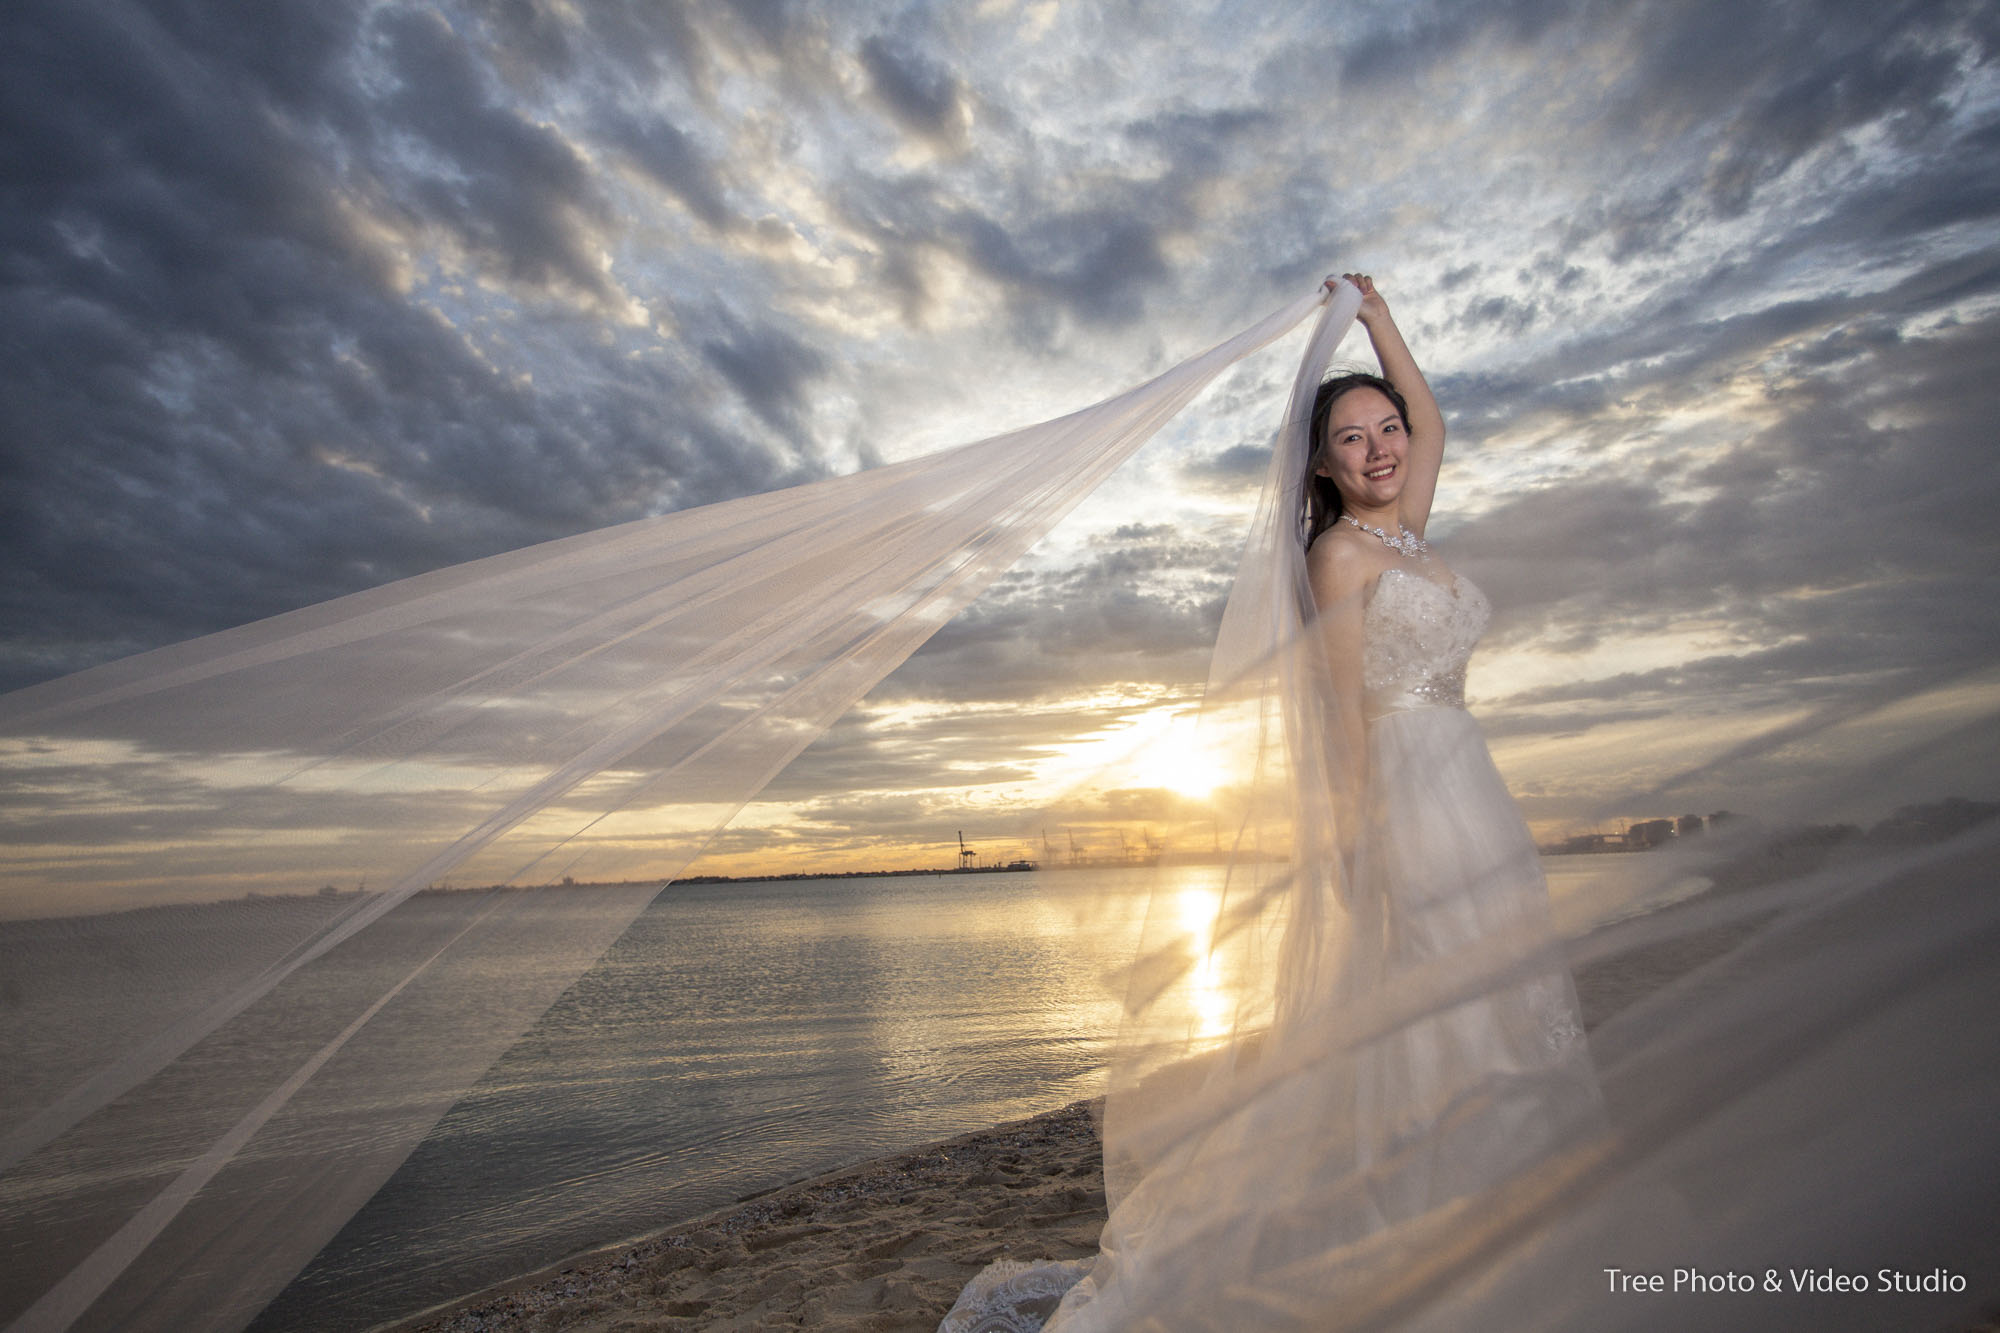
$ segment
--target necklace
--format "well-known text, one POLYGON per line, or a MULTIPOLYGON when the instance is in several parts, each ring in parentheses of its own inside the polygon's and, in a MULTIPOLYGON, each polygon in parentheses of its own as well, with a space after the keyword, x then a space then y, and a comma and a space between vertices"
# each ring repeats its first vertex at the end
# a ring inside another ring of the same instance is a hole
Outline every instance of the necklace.
POLYGON ((1379 527, 1371 527, 1343 512, 1340 517, 1361 531, 1373 535, 1386 546, 1405 556, 1413 557, 1428 552, 1430 544, 1399 523, 1399 535, 1391 536, 1379 527))

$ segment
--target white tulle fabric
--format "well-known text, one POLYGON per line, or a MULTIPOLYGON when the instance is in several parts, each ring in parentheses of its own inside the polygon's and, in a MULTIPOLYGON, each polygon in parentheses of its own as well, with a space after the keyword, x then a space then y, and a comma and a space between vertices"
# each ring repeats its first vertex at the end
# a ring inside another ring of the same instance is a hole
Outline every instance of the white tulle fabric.
POLYGON ((608 529, 459 566, 0 697, 0 755, 9 802, 0 833, 0 1061, 7 1070, 0 1108, 0 1318, 16 1329, 241 1327, 261 1309, 375 1190, 442 1114, 775 773, 1013 562, 1222 370, 1326 302, 1317 288, 1243 333, 1128 392, 1066 417, 890 467, 608 529), (503 889, 425 893, 449 880, 503 889))
MULTIPOLYGON (((1314 293, 1146 385, 1069 417, 905 464, 585 535, 445 570, 0 698, 0 1318, 9 1330, 236 1328, 248 1323, 397 1166, 436 1119, 777 770, 992 579, 1223 368, 1326 305, 1303 361, 1216 649, 1204 721, 1227 777, 1198 837, 1232 848, 1226 882, 1193 898, 1163 888, 1133 967, 1105 1121, 1112 1219, 1087 1283, 1043 1268, 993 1274, 979 1320, 1039 1320, 1060 1289, 1065 1326, 1145 1329, 1683 1329, 1858 1328, 1943 1324, 2000 1288, 1990 1217, 2000 1164, 2000 923, 1992 830, 1798 877, 1776 872, 1690 907, 1590 928, 1630 904, 1607 901, 1553 938, 1529 850, 1468 717, 1448 702, 1485 610, 1441 565, 1379 584, 1368 610, 1371 686, 1360 704, 1332 698, 1297 533, 1306 401, 1358 301, 1314 293), (1631 1272, 1954 1271, 1959 1292, 1879 1299, 1758 1292, 1687 1305, 1608 1290, 1606 1266, 1631 1272), (1592 1030, 1593 1097, 1560 954, 1576 966, 1752 927, 1748 942, 1592 1030), (1372 715, 1365 756, 1340 751, 1345 707, 1372 715)), ((1821 761, 1829 791, 1875 779, 1880 740, 1821 761)), ((1757 852, 1763 838, 1749 822, 1704 849, 1720 858, 1757 852)), ((1762 745, 1811 740, 1810 719, 1762 745)))

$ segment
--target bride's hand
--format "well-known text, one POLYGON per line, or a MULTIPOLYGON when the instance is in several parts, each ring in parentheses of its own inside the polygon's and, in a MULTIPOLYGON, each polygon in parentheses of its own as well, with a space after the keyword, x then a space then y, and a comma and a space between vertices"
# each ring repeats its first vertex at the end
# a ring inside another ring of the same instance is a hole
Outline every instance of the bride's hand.
POLYGON ((1390 318, 1386 301, 1377 291, 1372 278, 1365 274, 1350 273, 1341 275, 1344 279, 1356 286, 1362 294, 1362 301, 1357 317, 1365 326, 1378 318, 1385 319, 1390 318))

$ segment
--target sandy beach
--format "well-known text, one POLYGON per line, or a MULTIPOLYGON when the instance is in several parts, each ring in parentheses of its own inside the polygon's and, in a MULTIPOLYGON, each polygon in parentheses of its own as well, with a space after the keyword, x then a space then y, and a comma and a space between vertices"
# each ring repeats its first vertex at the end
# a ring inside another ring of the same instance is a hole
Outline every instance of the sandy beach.
POLYGON ((476 1330, 718 1330, 809 1329, 871 1331, 933 1330, 966 1281, 994 1258, 1070 1258, 1094 1254, 1105 1217, 1100 1144, 1091 1102, 1054 1111, 791 1185, 634 1242, 610 1247, 393 1326, 397 1331, 472 1333, 476 1330))

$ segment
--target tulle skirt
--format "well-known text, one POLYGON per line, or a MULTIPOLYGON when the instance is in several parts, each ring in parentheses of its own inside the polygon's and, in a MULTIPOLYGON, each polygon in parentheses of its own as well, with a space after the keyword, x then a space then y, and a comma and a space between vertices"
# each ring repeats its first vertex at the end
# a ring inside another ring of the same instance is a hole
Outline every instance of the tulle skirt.
POLYGON ((1440 707, 1388 714, 1371 725, 1368 792, 1348 883, 1352 896, 1337 987, 1229 1061, 1187 1112, 1191 1132, 1114 1205, 1095 1267, 996 1267, 973 1282, 942 1327, 950 1333, 1009 1333, 1036 1328, 1051 1303, 1050 1279, 1074 1283, 1047 1325, 1051 1331, 1328 1328, 1380 1301, 1379 1278, 1436 1251, 1461 1202, 1537 1166, 1561 1145, 1587 1138, 1601 1113, 1572 985, 1556 951, 1544 879, 1532 840, 1471 719, 1462 709, 1440 707))
POLYGON ((1436 1009, 1394 1027, 1358 1052, 1355 1109, 1361 1168, 1374 1176, 1381 1225, 1412 1217, 1453 1198, 1487 1188, 1539 1159, 1591 1119, 1597 1099, 1574 988, 1560 957, 1545 879, 1534 843, 1472 717, 1461 708, 1435 707, 1386 714, 1370 724, 1368 802, 1354 864, 1354 895, 1381 935, 1354 948, 1350 971, 1378 970, 1376 981, 1427 976, 1432 995, 1414 997, 1418 1009, 1436 1009), (1447 986, 1461 968, 1472 995, 1452 1004, 1447 986), (1506 958, 1493 957, 1494 942, 1505 940, 1506 958))

